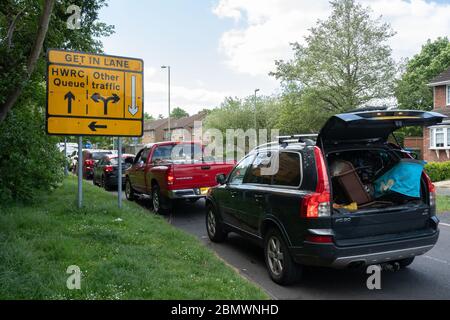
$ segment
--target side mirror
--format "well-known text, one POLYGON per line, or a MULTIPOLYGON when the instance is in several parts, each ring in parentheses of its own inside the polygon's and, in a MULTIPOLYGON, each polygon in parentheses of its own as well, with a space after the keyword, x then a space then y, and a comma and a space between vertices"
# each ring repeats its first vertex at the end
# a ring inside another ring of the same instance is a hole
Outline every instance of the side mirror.
POLYGON ((216 182, 220 185, 224 185, 226 182, 226 175, 224 174, 220 174, 216 175, 216 182))

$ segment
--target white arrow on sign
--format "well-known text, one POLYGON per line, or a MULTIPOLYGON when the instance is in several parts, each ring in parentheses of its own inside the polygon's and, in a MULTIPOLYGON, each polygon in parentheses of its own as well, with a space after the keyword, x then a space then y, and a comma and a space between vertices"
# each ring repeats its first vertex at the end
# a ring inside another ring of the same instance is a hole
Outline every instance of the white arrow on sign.
POLYGON ((132 93, 131 98, 131 106, 128 107, 128 109, 129 113, 133 116, 137 114, 139 110, 138 106, 136 104, 136 76, 131 76, 131 89, 132 93))

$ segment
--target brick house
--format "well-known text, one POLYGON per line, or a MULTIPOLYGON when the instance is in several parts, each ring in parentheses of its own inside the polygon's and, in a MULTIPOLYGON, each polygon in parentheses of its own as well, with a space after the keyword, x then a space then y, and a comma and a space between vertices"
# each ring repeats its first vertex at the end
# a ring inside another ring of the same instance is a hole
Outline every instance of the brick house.
POLYGON ((167 126, 168 120, 169 119, 158 119, 156 120, 149 120, 144 122, 144 134, 142 138, 142 144, 146 144, 163 141, 164 139, 164 126, 167 126))
POLYGON ((449 120, 444 120, 441 124, 425 128, 423 132, 423 159, 432 162, 437 162, 450 161, 450 68, 433 79, 428 85, 433 88, 433 111, 449 116, 449 120))
POLYGON ((171 119, 171 140, 169 137, 168 122, 164 126, 164 141, 170 140, 175 141, 189 141, 194 140, 194 133, 199 137, 199 132, 194 132, 195 127, 194 128, 195 122, 201 122, 205 118, 207 114, 203 112, 190 116, 177 119, 171 119))
POLYGON ((200 132, 194 132, 195 126, 195 122, 200 122, 206 117, 206 113, 202 112, 191 116, 185 117, 178 119, 171 119, 171 137, 169 137, 168 122, 168 118, 155 120, 145 121, 144 126, 144 134, 142 139, 142 143, 145 144, 170 140, 175 141, 189 141, 193 139, 194 133, 198 136, 200 135, 200 132))

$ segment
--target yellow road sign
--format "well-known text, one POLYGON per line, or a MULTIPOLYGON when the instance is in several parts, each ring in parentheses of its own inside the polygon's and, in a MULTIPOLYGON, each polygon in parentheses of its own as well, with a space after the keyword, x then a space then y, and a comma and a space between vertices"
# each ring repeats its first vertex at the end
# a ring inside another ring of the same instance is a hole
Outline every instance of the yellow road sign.
POLYGON ((143 136, 143 110, 144 106, 143 97, 143 61, 139 59, 57 50, 51 49, 48 53, 47 80, 47 133, 55 135, 89 135, 112 136, 143 136))

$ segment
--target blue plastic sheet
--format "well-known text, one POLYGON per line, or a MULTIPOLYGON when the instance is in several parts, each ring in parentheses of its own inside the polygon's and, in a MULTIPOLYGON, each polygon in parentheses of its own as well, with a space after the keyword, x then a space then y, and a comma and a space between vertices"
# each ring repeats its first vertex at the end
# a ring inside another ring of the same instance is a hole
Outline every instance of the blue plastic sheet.
POLYGON ((405 159, 401 161, 382 176, 374 182, 375 198, 378 198, 390 192, 396 192, 409 197, 420 198, 420 180, 424 165, 424 163, 416 160, 405 159))

